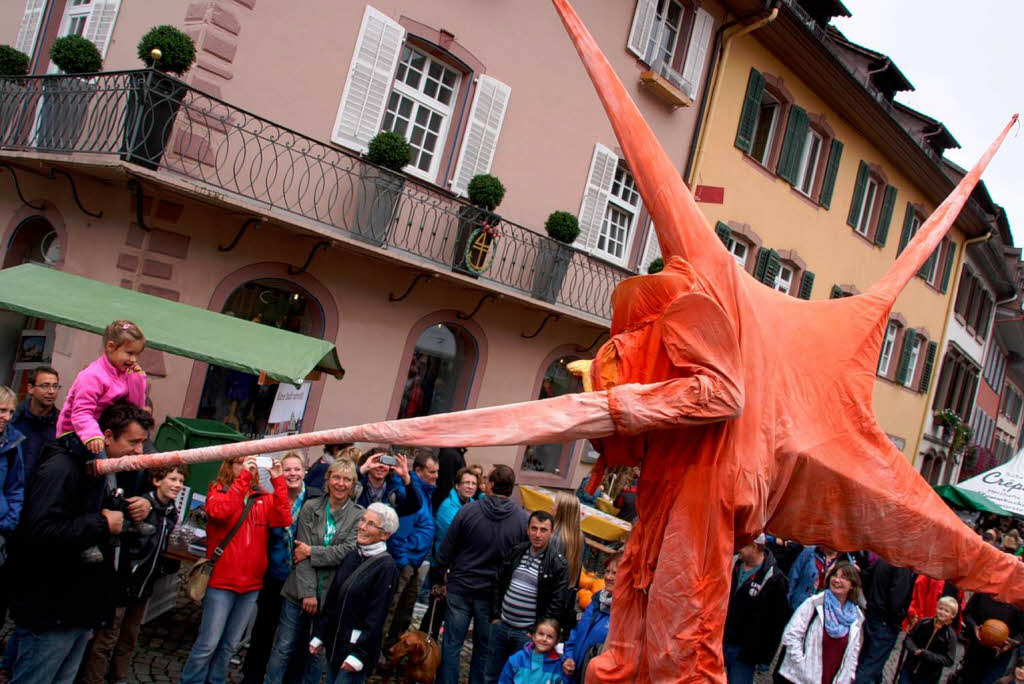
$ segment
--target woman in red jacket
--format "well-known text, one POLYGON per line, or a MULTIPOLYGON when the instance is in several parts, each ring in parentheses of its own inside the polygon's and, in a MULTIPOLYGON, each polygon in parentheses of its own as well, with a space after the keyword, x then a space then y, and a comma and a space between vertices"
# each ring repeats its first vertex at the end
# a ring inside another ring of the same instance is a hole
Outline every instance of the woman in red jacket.
POLYGON ((217 478, 208 491, 206 509, 209 516, 207 527, 207 557, 212 559, 214 551, 238 521, 249 498, 253 497, 254 501, 240 528, 227 545, 213 570, 203 602, 203 614, 199 633, 181 675, 180 684, 224 684, 230 660, 240 641, 254 609, 267 565, 268 530, 272 527, 288 527, 291 523, 291 509, 281 463, 276 460, 269 470, 274 493, 270 494, 260 489, 255 457, 230 459, 222 463, 217 478))

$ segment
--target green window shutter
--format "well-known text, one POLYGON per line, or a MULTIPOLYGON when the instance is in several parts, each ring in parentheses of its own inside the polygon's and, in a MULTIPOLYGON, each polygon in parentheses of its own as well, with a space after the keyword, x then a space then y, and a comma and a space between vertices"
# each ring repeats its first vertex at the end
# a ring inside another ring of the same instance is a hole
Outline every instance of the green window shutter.
POLYGON ((864 161, 860 161, 854 190, 847 222, 852 227, 856 227, 860 216, 860 211, 865 189, 869 174, 869 167, 864 161))
POLYGON ((732 242, 731 235, 731 230, 728 225, 721 221, 717 221, 715 228, 715 231, 718 236, 726 247, 730 247, 732 242))
POLYGON ((917 275, 925 279, 929 273, 931 273, 937 260, 941 247, 941 246, 936 248, 925 262, 919 271, 917 275))
POLYGON ((842 298, 845 296, 842 288, 838 285, 833 285, 830 292, 830 299, 842 298))
POLYGON ((904 335, 899 365, 895 379, 899 384, 905 384, 909 375, 913 371, 909 367, 911 353, 916 334, 908 330, 904 335))
POLYGON ((831 144, 830 152, 821 190, 819 201, 819 205, 829 210, 833 193, 843 149, 843 143, 834 139, 831 144))
POLYGON ((929 389, 931 377, 933 371, 937 347, 937 342, 929 342, 919 387, 919 393, 926 393, 929 389))
POLYGON ((766 248, 761 248, 758 252, 757 260, 755 265, 754 274, 755 279, 763 282, 763 278, 767 264, 770 250, 766 248))
POLYGON ((746 153, 750 152, 755 131, 755 128, 765 84, 764 76, 755 69, 751 69, 738 128, 734 145, 746 153))
POLYGON ((947 293, 950 282, 952 271, 956 254, 957 244, 954 242, 950 242, 947 248, 946 257, 941 284, 941 289, 942 293, 947 293))
POLYGON ((781 268, 781 260, 778 253, 774 250, 769 249, 765 269, 763 275, 762 282, 772 288, 781 268))
POLYGON ((889 184, 886 188, 880 212, 879 219, 874 241, 875 244, 884 247, 886 243, 888 233, 897 194, 897 189, 889 184))
POLYGON ((796 182, 809 128, 809 119, 805 110, 798 106, 791 105, 786 130, 777 170, 777 175, 792 185, 796 182))
POLYGON ((804 271, 801 277, 798 296, 800 299, 809 300, 812 292, 815 276, 814 272, 804 271))
POLYGON ((897 257, 904 250, 912 237, 910 233, 915 214, 915 210, 910 202, 908 202, 906 208, 904 220, 899 244, 897 253, 897 257))

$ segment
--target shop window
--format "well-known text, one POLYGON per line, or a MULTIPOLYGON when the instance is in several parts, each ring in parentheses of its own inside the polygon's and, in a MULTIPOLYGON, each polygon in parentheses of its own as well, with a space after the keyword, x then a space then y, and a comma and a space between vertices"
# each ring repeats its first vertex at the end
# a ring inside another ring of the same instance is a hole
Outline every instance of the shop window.
MULTIPOLYGON (((210 364, 207 371, 196 416, 221 422, 251 438, 301 431, 303 417, 311 385, 308 380, 300 387, 297 401, 291 385, 259 385, 257 376, 210 364), (281 390, 290 394, 287 408, 284 400, 277 402, 281 390)), ((322 337, 324 333, 324 318, 320 303, 307 291, 288 281, 276 279, 261 279, 244 283, 228 297, 222 309, 223 314, 305 335, 322 337)))
MULTIPOLYGON (((575 447, 575 442, 565 444, 527 445, 520 468, 522 471, 545 473, 559 477, 566 477, 569 471, 570 459, 575 447)), ((567 365, 579 357, 573 356, 562 356, 549 363, 545 369, 537 399, 544 399, 581 392, 582 388, 582 380, 568 370, 567 365)))
POLYGON ((428 326, 418 335, 406 373, 397 418, 411 418, 466 409, 469 391, 473 381, 477 358, 477 345, 475 340, 465 328, 454 323, 442 322, 428 326))

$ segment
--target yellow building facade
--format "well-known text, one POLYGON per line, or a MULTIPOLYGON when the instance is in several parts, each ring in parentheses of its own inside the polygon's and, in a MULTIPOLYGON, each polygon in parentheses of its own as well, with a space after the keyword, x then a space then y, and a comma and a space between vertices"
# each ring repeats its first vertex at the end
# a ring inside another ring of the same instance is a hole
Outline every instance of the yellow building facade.
MULTIPOLYGON (((701 197, 720 195, 721 202, 700 204, 740 263, 756 277, 797 297, 820 299, 864 292, 886 272, 907 240, 940 200, 933 188, 925 190, 904 170, 908 166, 857 128, 835 107, 836 93, 851 84, 839 84, 835 90, 811 87, 789 65, 763 44, 757 32, 736 37, 718 66, 705 121, 688 179, 701 197), (768 253, 774 250, 777 272, 772 276, 768 253)), ((914 278, 897 301, 885 340, 874 396, 874 408, 880 424, 912 462, 928 408, 929 386, 935 373, 935 345, 942 339, 967 231, 955 226, 924 276, 914 278)))

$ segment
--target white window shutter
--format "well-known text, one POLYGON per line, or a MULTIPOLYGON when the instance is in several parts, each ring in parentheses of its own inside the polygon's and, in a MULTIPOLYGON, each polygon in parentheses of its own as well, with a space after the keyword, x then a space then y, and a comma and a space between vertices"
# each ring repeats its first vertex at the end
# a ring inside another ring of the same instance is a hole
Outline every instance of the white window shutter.
POLYGON ((713 35, 714 21, 712 15, 700 7, 695 14, 689 47, 683 69, 683 77, 690 89, 688 94, 691 98, 695 97, 700 85, 707 59, 707 55, 713 35))
POLYGON ((459 195, 465 195, 470 181, 475 175, 489 173, 510 97, 511 87, 491 77, 484 75, 477 80, 476 90, 460 152, 453 176, 452 190, 459 195))
POLYGON ((598 142, 595 147, 579 214, 580 233, 573 245, 587 251, 592 251, 596 246, 605 214, 613 181, 619 160, 618 155, 598 142))
POLYGON ((641 274, 646 274, 648 266, 655 260, 662 257, 662 254, 653 222, 652 221, 649 231, 648 239, 644 251, 642 260, 637 269, 641 274))
POLYGON ((627 45, 628 49, 642 59, 646 59, 645 55, 650 37, 654 24, 657 4, 657 0, 637 0, 633 21, 630 31, 627 45))
POLYGON ((18 35, 16 41, 16 49, 32 57, 40 28, 47 0, 27 0, 25 11, 22 18, 18 35))
POLYGON ((85 30, 84 37, 94 43, 98 49, 102 58, 105 59, 121 2, 121 0, 93 0, 91 12, 85 30))
POLYGON ((393 80, 405 37, 405 30, 401 25, 371 6, 367 5, 359 32, 331 138, 335 142, 363 153, 367 152, 369 142, 380 130, 393 80))

